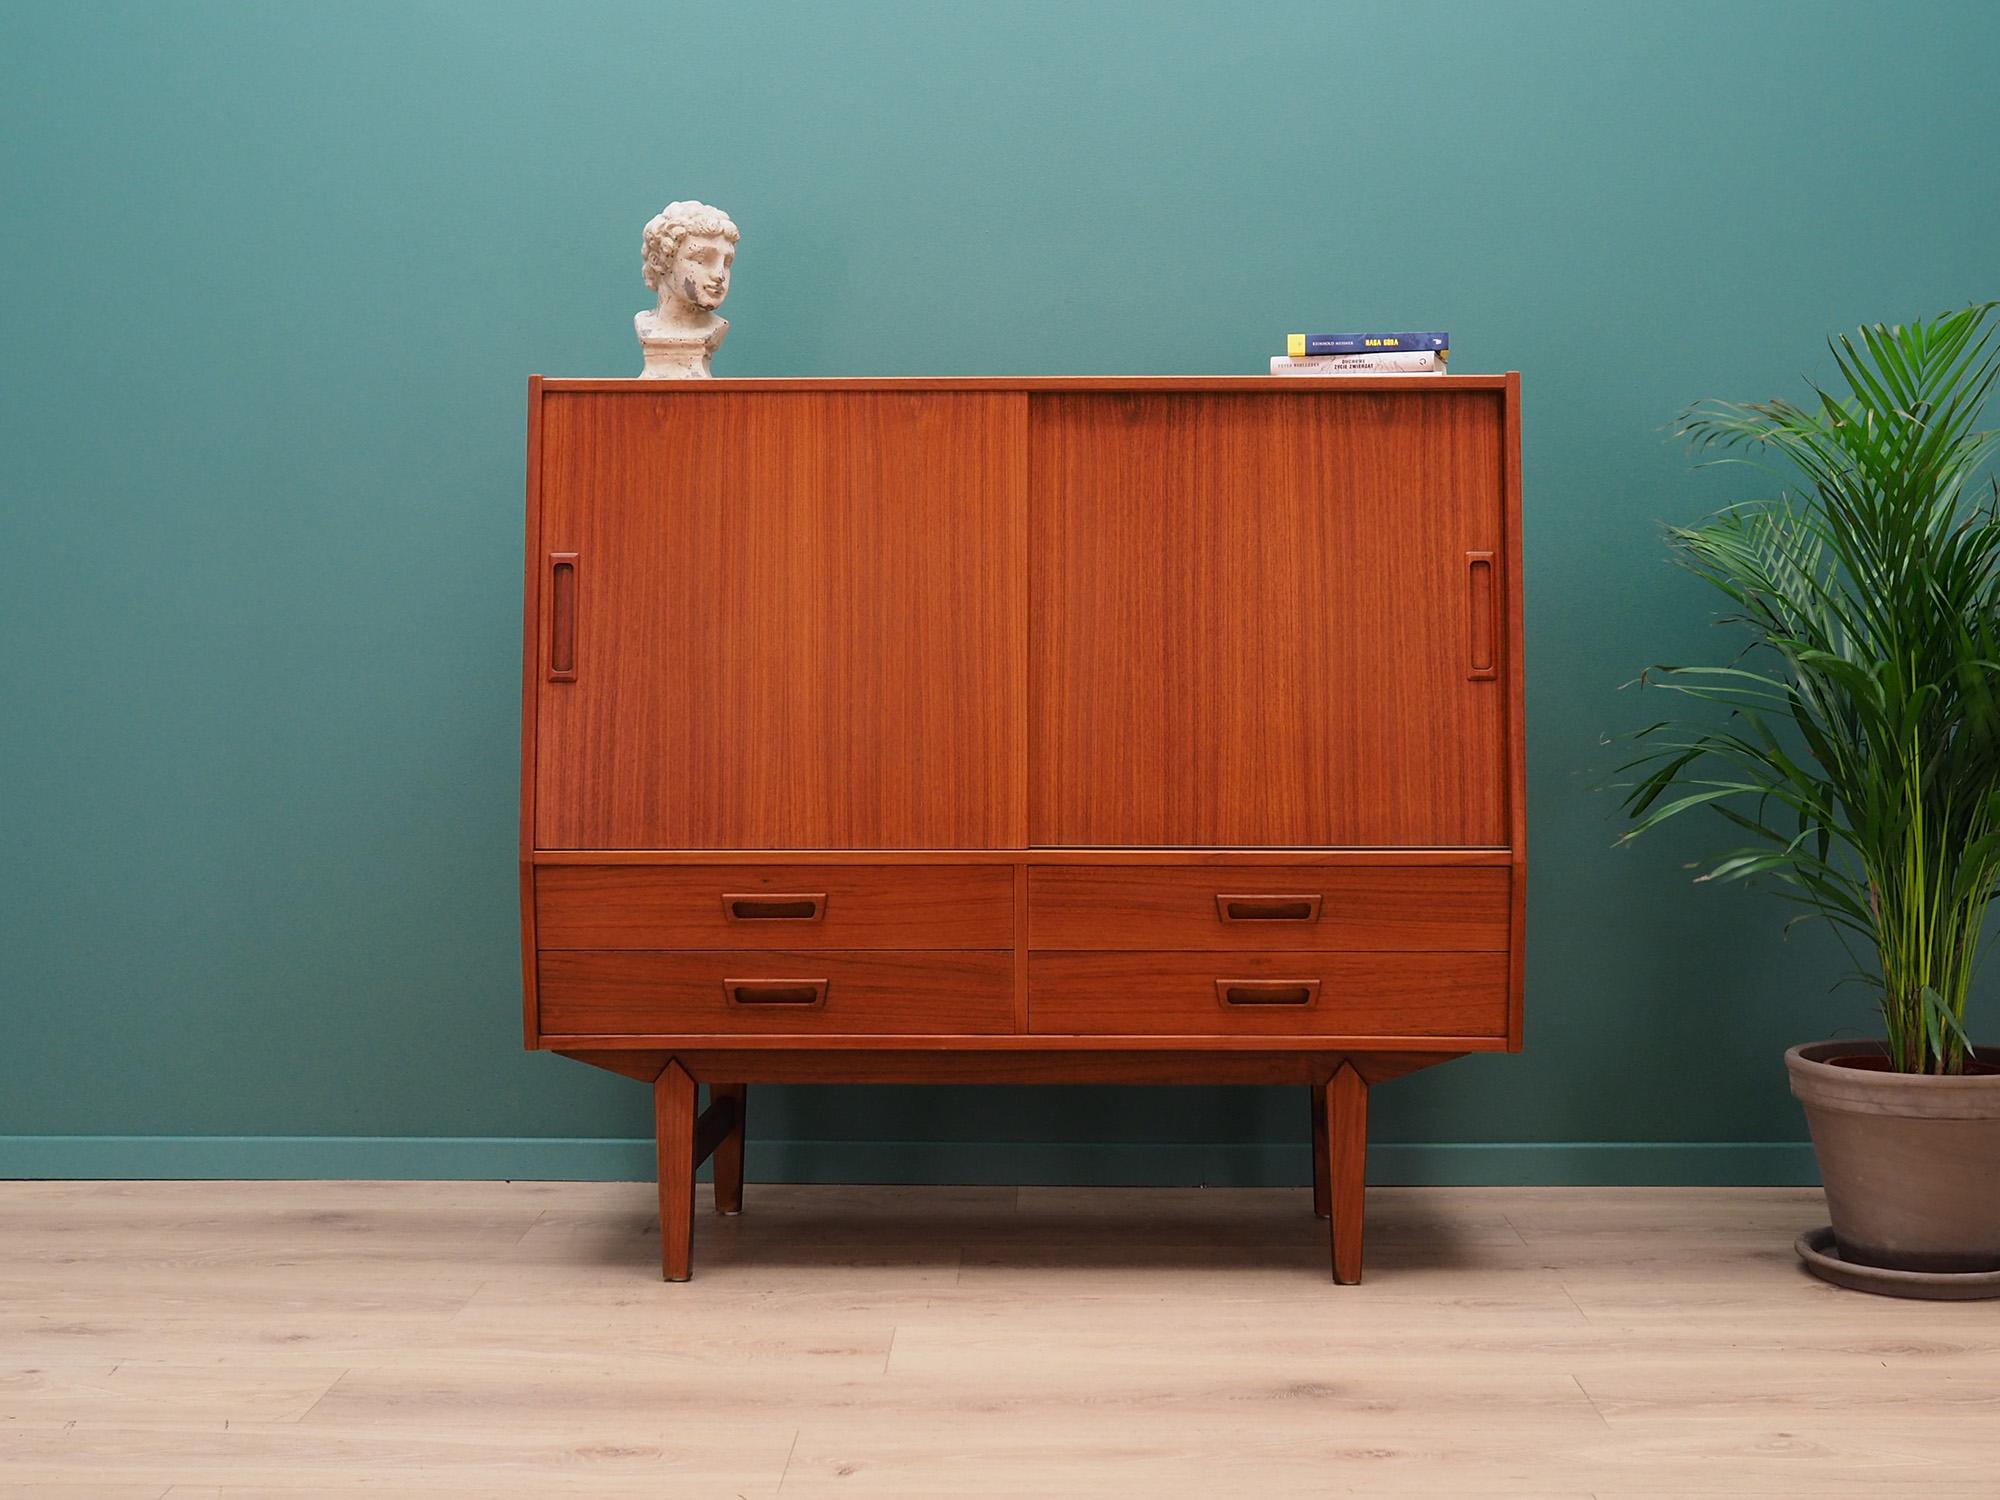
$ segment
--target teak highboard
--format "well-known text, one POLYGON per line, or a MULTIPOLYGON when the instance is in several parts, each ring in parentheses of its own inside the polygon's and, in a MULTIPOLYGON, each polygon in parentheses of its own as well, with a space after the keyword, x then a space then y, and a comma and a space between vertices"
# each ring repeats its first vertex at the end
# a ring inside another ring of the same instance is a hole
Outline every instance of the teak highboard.
POLYGON ((526 1043, 653 1084, 665 1276, 688 1277, 695 1169, 713 1154, 717 1209, 741 1207, 746 1084, 767 1082, 1290 1083, 1310 1090, 1316 1209, 1330 1219, 1333 1278, 1359 1279, 1368 1092, 1374 1083, 1457 1056, 1521 1046, 1524 851, 1518 375, 1396 378, 1019 378, 530 382, 521 857, 526 1043))

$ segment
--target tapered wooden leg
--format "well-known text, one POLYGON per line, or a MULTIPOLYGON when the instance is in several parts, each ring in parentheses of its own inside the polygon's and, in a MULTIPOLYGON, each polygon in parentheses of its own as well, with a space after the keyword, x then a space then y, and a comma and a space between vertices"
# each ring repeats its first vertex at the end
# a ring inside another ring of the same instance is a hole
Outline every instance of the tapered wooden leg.
POLYGON ((710 1088, 711 1101, 732 1100, 734 1105, 733 1125, 714 1150, 714 1200, 716 1212, 727 1215, 739 1214, 742 1209, 746 1089, 743 1084, 712 1084, 710 1088))
POLYGON ((1329 1156, 1328 1149, 1326 1089, 1324 1084, 1312 1086, 1309 1091, 1309 1104, 1313 1175, 1313 1210, 1316 1216, 1327 1219, 1330 1215, 1329 1156))
POLYGON ((1326 1087, 1325 1126, 1328 1138, 1332 1277, 1339 1284, 1355 1284, 1361 1281, 1367 1133, 1367 1083, 1351 1063, 1343 1063, 1326 1087))
POLYGON ((695 1081, 677 1061, 669 1060, 654 1084, 663 1275, 667 1281, 685 1281, 690 1277, 697 1094, 695 1081))

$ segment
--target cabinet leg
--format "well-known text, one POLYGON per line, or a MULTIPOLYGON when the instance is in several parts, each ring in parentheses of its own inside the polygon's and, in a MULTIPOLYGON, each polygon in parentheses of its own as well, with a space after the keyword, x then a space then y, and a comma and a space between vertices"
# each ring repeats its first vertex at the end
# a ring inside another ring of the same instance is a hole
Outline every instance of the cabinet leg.
POLYGON ((1329 1218, 1330 1212, 1329 1154, 1328 1150, 1326 1085, 1320 1084, 1309 1088, 1309 1106, 1312 1154, 1313 1211, 1318 1218, 1329 1218))
POLYGON ((1350 1062, 1344 1062, 1326 1087, 1325 1127, 1328 1141, 1332 1271, 1334 1282, 1353 1285, 1361 1281, 1367 1135, 1367 1083, 1350 1062))
POLYGON ((734 1105, 734 1118, 730 1130, 718 1143, 713 1154, 714 1205, 717 1212, 728 1216, 741 1213, 743 1188, 746 1086, 739 1084, 710 1084, 711 1101, 732 1100, 734 1105))
POLYGON ((675 1059, 669 1061, 654 1083, 663 1276, 667 1281, 685 1281, 690 1277, 697 1093, 695 1081, 675 1059))

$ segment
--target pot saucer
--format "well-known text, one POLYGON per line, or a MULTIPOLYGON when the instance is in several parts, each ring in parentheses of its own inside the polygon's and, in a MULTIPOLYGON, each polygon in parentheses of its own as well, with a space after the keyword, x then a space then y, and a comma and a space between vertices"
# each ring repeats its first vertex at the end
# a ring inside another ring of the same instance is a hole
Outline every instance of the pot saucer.
POLYGON ((1972 1300, 2000 1297, 2000 1270, 1956 1273, 1917 1272, 1884 1268, 1845 1261, 1841 1257, 1830 1225, 1800 1234, 1794 1248, 1807 1269, 1825 1281, 1856 1290, 1897 1297, 1934 1300, 1972 1300))

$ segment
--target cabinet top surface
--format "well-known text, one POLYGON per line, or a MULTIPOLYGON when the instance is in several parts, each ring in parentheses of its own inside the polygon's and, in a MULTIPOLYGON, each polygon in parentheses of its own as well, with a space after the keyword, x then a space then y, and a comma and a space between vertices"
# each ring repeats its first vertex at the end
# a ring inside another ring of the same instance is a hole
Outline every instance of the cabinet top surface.
POLYGON ((796 378, 718 378, 711 380, 614 379, 530 377, 544 392, 597 392, 687 396, 735 391, 1019 391, 1060 393, 1083 392, 1280 392, 1300 394, 1502 390, 1518 380, 1518 371, 1499 374, 1346 376, 1323 377, 1188 375, 1156 376, 964 376, 796 378))

